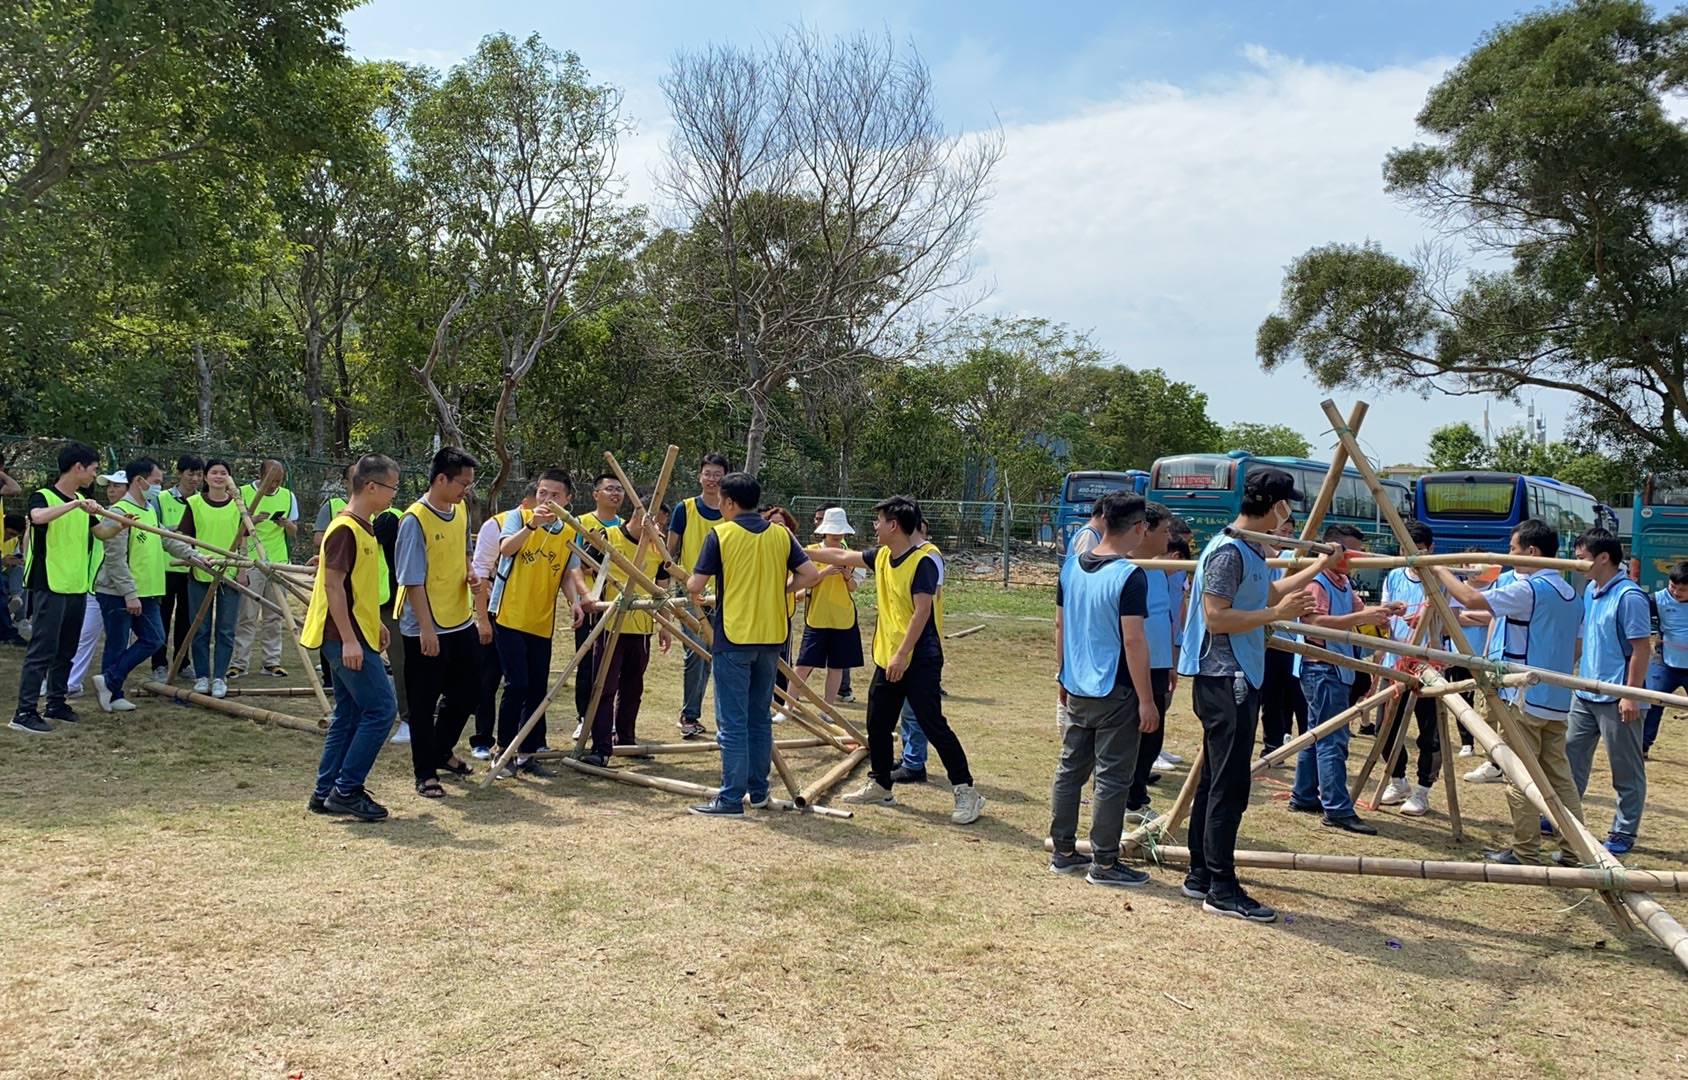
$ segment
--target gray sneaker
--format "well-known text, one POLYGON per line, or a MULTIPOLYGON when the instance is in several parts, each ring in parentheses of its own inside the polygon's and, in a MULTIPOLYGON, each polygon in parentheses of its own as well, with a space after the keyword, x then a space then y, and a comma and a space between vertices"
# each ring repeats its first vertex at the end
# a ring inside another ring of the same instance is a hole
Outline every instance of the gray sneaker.
POLYGON ((1093 865, 1084 879, 1090 884, 1114 887, 1141 887, 1151 883, 1150 875, 1145 872, 1124 866, 1117 863, 1093 865))
POLYGON ((1064 854, 1057 850, 1051 854, 1049 866, 1050 872, 1058 874, 1069 875, 1088 870, 1093 862, 1091 855, 1076 852, 1064 854))

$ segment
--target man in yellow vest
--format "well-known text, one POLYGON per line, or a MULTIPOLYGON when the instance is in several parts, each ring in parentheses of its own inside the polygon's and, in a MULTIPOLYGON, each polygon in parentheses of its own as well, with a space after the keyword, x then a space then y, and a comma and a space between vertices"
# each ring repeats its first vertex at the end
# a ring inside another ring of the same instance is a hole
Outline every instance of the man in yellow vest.
POLYGON ((389 645, 387 628, 382 623, 380 598, 385 571, 372 521, 390 507, 399 481, 399 467, 389 458, 376 454, 362 457, 353 468, 346 506, 333 517, 324 533, 318 571, 300 635, 301 645, 319 649, 332 676, 335 704, 308 809, 316 813, 351 816, 364 821, 381 821, 388 811, 371 797, 364 785, 393 720, 396 704, 393 688, 378 654, 389 645))
POLYGON ((914 716, 931 747, 937 751, 954 789, 953 824, 970 824, 980 816, 985 799, 976 791, 963 747, 942 713, 940 681, 943 669, 941 579, 936 552, 916 539, 923 517, 919 504, 905 496, 895 496, 874 505, 876 546, 861 552, 824 548, 812 553, 815 560, 826 564, 867 569, 875 575, 877 618, 872 652, 876 668, 869 690, 867 720, 872 777, 861 789, 844 797, 847 802, 872 805, 892 805, 895 757, 892 740, 905 701, 912 705, 914 716))
MULTIPOLYGON (((626 494, 618 476, 610 471, 595 477, 592 490, 594 509, 579 518, 587 532, 607 537, 610 530, 622 524, 621 512, 626 500, 626 494)), ((583 725, 592 722, 584 715, 590 704, 596 677, 598 651, 595 647, 577 666, 575 674, 575 702, 578 722, 583 725)), ((586 600, 602 599, 608 581, 600 582, 595 575, 583 574, 586 600)), ((592 628, 592 620, 576 622, 574 633, 577 650, 583 645, 592 628)), ((582 538, 581 547, 597 556, 597 549, 582 538)))
MULTIPOLYGON (((671 512, 666 541, 670 555, 688 573, 693 570, 706 539, 724 519, 721 501, 721 484, 730 469, 727 457, 717 452, 703 454, 697 476, 700 495, 683 499, 671 512)), ((701 721, 702 697, 710 678, 710 662, 690 648, 683 652, 683 701, 678 721, 682 738, 693 738, 706 733, 701 721)), ((694 608, 694 614, 702 615, 702 608, 694 608)))
MULTIPOLYGON (((504 514, 501 530, 500 557, 488 604, 493 623, 493 642, 505 686, 497 717, 498 745, 509 746, 526 720, 547 696, 558 593, 568 597, 572 619, 576 626, 584 621, 581 580, 573 550, 574 530, 557 519, 548 505, 568 503, 570 480, 561 469, 544 470, 537 481, 534 507, 504 514)), ((543 747, 546 734, 543 719, 529 732, 505 778, 521 770, 540 777, 551 774, 529 756, 543 747)))
MULTIPOLYGON (((95 575, 95 592, 103 623, 105 639, 100 672, 91 678, 103 712, 132 712, 137 706, 124 695, 124 681, 132 670, 144 662, 165 640, 159 609, 165 590, 166 564, 173 557, 192 563, 198 559, 189 544, 107 520, 94 528, 95 535, 105 543, 105 554, 95 575)), ((128 464, 123 470, 128 480, 127 492, 109 508, 143 525, 158 527, 161 521, 150 495, 162 482, 162 470, 152 459, 143 457, 128 464)))
MULTIPOLYGON (((381 554, 380 563, 381 573, 379 595, 382 620, 387 629, 392 646, 385 649, 388 670, 397 696, 399 723, 394 743, 409 744, 408 720, 409 715, 403 663, 397 619, 390 604, 397 587, 392 565, 400 515, 389 505, 374 516, 373 526, 381 554)), ((322 542, 334 517, 348 506, 357 466, 356 461, 345 469, 344 486, 346 497, 332 496, 324 500, 313 525, 317 554, 312 559, 313 564, 319 562, 322 542)), ((331 681, 324 661, 324 683, 331 681)))
POLYGON ((429 798, 443 794, 438 775, 441 768, 461 777, 473 770, 455 754, 454 748, 476 703, 478 639, 470 593, 480 585, 469 567, 467 509, 460 504, 474 484, 477 461, 461 449, 446 446, 434 455, 427 492, 407 508, 400 522, 395 559, 397 597, 408 695, 411 708, 411 752, 417 792, 429 798))
POLYGON ((722 762, 722 786, 713 801, 689 808, 693 814, 742 818, 746 796, 752 808, 767 807, 772 747, 771 706, 778 663, 789 634, 788 592, 814 587, 821 573, 788 530, 756 513, 762 493, 756 477, 737 471, 723 476, 719 485, 722 522, 714 527, 701 546, 686 588, 696 606, 713 578, 715 585, 712 654, 717 735, 722 762))
MULTIPOLYGON (((189 567, 178 560, 171 560, 166 569, 166 585, 160 608, 161 623, 168 640, 153 653, 153 681, 165 681, 172 650, 180 650, 186 641, 193 614, 188 602, 189 567)), ((178 529, 190 497, 198 492, 203 485, 205 466, 203 458, 190 454, 180 456, 176 464, 176 483, 171 488, 158 491, 156 501, 160 524, 167 529, 178 529)))
MULTIPOLYGON (((299 511, 295 495, 284 486, 285 466, 279 460, 267 459, 262 464, 259 483, 242 485, 241 495, 257 529, 247 552, 253 558, 265 558, 273 564, 289 563, 289 543, 297 535, 299 511)), ((262 641, 264 674, 284 678, 288 673, 281 665, 284 619, 277 609, 248 602, 243 608, 236 636, 232 670, 227 673, 229 678, 237 677, 249 670, 254 640, 262 641)), ((282 592, 259 567, 249 567, 240 574, 241 582, 254 591, 278 601, 282 592)))
POLYGON ((29 529, 24 581, 31 601, 32 631, 21 673, 16 714, 8 726, 23 733, 44 733, 53 730, 46 720, 77 722, 80 718, 65 700, 69 672, 81 630, 93 568, 92 511, 100 508, 98 502, 81 496, 98 472, 99 456, 83 443, 69 442, 58 454, 59 477, 52 485, 32 493, 26 506, 29 529), (47 705, 44 716, 36 707, 45 678, 47 705))
MULTIPOLYGON (((592 749, 582 760, 589 764, 607 765, 615 745, 629 746, 637 743, 636 723, 644 692, 644 677, 650 657, 650 638, 655 628, 651 611, 628 610, 623 621, 620 634, 612 647, 607 634, 599 638, 595 651, 596 665, 607 666, 602 696, 592 722, 592 749)), ((609 528, 604 535, 610 544, 654 582, 661 582, 663 574, 662 555, 657 540, 646 546, 640 543, 645 529, 659 526, 647 515, 609 528)), ((619 566, 610 565, 603 600, 615 600, 626 587, 628 573, 619 566)), ((666 653, 672 643, 666 627, 659 632, 660 650, 666 653)), ((645 599, 644 594, 635 588, 634 595, 645 599)))
MULTIPOLYGON (((236 568, 207 569, 202 566, 191 569, 189 603, 196 615, 208 592, 215 592, 210 613, 202 620, 191 644, 195 676, 194 691, 221 699, 228 693, 223 673, 229 669, 241 607, 241 594, 224 583, 235 576, 236 568)), ((237 550, 245 531, 235 497, 236 487, 229 464, 218 458, 207 462, 205 489, 189 498, 178 531, 224 550, 237 550)))

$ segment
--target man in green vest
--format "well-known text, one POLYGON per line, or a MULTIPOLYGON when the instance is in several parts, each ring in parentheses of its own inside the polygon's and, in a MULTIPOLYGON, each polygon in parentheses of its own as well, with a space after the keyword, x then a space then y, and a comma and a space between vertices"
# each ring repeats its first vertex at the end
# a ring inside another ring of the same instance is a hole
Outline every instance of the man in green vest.
MULTIPOLYGON (((104 542, 104 556, 95 575, 95 592, 106 634, 101 669, 92 679, 100 707, 107 712, 133 711, 137 706, 123 694, 126 677, 165 641, 159 607, 166 588, 166 565, 173 557, 191 563, 200 562, 190 545, 107 519, 94 527, 94 534, 104 542)), ((152 459, 144 457, 130 463, 124 470, 128 480, 127 491, 110 509, 144 525, 159 527, 159 515, 150 495, 162 482, 162 470, 152 459)))
MULTIPOLYGON (((183 648, 194 615, 188 604, 189 568, 175 559, 167 564, 165 593, 160 606, 161 624, 168 640, 155 651, 152 660, 154 681, 163 682, 167 676, 171 652, 183 648)), ((179 529, 188 499, 200 490, 204 479, 205 461, 196 455, 189 454, 178 457, 175 486, 157 492, 156 504, 161 526, 173 530, 179 529)))
MULTIPOLYGON (((256 527, 256 534, 247 549, 250 557, 280 564, 289 562, 289 543, 297 535, 299 511, 295 495, 284 486, 285 466, 279 460, 267 459, 262 463, 259 483, 241 485, 240 494, 256 527)), ((227 677, 236 678, 249 670, 251 652, 255 639, 262 638, 264 674, 283 678, 288 674, 281 664, 284 627, 283 617, 276 608, 247 602, 242 608, 240 623, 236 632, 233 660, 227 677)), ((279 598, 280 591, 259 567, 249 567, 240 576, 240 581, 250 589, 273 599, 279 598)))
POLYGON ((32 632, 20 678, 17 710, 8 727, 25 733, 45 733, 53 730, 47 719, 73 723, 81 719, 65 700, 70 666, 77 647, 92 576, 92 511, 101 509, 98 503, 81 495, 98 472, 99 456, 86 445, 70 441, 58 455, 59 478, 53 484, 31 494, 28 501, 29 535, 25 566, 25 585, 31 600, 32 632), (47 707, 44 715, 36 709, 43 678, 46 682, 47 707))

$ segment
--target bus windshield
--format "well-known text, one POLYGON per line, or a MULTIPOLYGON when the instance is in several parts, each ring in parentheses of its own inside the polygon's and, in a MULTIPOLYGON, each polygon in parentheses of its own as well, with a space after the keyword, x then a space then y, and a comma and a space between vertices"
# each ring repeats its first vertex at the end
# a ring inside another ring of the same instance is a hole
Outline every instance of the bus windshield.
POLYGON ((1229 490, 1232 485, 1236 462, 1226 458, 1193 456, 1167 459, 1157 462, 1154 467, 1153 488, 1167 490, 1229 490))
POLYGON ((1125 473, 1104 475, 1092 474, 1072 474, 1067 477, 1063 497, 1064 502, 1089 504, 1110 493, 1121 491, 1131 492, 1135 490, 1135 478, 1125 473))
POLYGON ((1649 477, 1644 496, 1644 506, 1688 506, 1688 473, 1661 473, 1649 477))
POLYGON ((1493 481, 1426 481, 1423 486, 1425 513, 1430 516, 1474 520, 1507 520, 1513 513, 1517 487, 1515 482, 1493 481))

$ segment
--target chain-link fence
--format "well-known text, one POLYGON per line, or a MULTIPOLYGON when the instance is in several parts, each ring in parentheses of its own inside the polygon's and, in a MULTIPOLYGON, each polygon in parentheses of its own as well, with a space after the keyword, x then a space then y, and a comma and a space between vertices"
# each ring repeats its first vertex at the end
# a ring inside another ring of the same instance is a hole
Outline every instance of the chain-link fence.
MULTIPOLYGON (((947 559, 972 578, 999 580, 1010 584, 1052 584, 1058 572, 1057 535, 1057 507, 1049 504, 1012 504, 1009 508, 998 502, 929 500, 920 502, 933 542, 945 552, 947 559)), ((872 507, 878 499, 800 496, 793 498, 788 506, 806 531, 813 516, 824 507, 843 506, 859 538, 857 547, 871 543, 872 507)))

